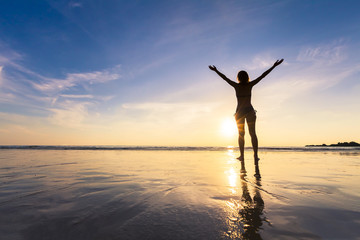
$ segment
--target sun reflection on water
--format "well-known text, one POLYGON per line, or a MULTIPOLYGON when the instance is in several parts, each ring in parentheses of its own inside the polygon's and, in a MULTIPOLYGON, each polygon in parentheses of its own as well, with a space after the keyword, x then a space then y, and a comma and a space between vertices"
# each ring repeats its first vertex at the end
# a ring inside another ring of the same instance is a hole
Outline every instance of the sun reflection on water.
POLYGON ((234 159, 232 158, 235 158, 234 147, 232 146, 227 146, 227 154, 230 158, 234 159))
POLYGON ((228 178, 229 186, 231 187, 230 190, 232 194, 234 194, 238 191, 236 191, 238 175, 236 173, 234 168, 232 166, 226 173, 228 178))
POLYGON ((231 239, 262 239, 261 235, 260 233, 264 222, 268 222, 270 224, 265 215, 264 210, 264 202, 261 195, 261 178, 259 166, 255 164, 255 172, 254 179, 247 177, 247 173, 245 167, 245 162, 241 160, 241 169, 237 175, 234 167, 231 167, 226 173, 228 178, 229 184, 232 188, 230 189, 233 194, 237 192, 235 187, 239 186, 238 195, 239 193, 240 200, 230 199, 226 204, 229 209, 227 236, 231 239))

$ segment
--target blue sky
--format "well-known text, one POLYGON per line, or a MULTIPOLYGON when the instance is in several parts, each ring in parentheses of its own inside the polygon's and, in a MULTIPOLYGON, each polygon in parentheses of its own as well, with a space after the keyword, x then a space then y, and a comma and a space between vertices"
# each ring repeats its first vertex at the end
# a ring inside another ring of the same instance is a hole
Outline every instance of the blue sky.
POLYGON ((221 126, 232 117, 236 102, 233 90, 206 67, 212 63, 233 80, 240 69, 247 70, 253 79, 269 68, 276 59, 285 58, 285 62, 253 89, 253 103, 258 112, 257 128, 261 146, 298 145, 360 140, 359 83, 360 59, 359 55, 360 21, 358 1, 111 1, 15 1, 3 1, 0 13, 0 144, 76 144, 165 145, 236 145, 236 134, 228 137, 221 133, 221 126))

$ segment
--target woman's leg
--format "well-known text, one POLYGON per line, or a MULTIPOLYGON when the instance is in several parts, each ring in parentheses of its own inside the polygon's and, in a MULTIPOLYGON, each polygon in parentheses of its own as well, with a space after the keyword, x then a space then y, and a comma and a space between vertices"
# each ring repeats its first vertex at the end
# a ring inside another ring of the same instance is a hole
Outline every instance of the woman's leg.
POLYGON ((244 129, 245 122, 245 118, 243 117, 241 118, 236 119, 236 121, 238 129, 239 136, 238 139, 238 143, 240 152, 240 156, 237 158, 240 160, 244 160, 244 145, 245 127, 244 129))
POLYGON ((255 112, 249 116, 248 115, 246 119, 247 121, 248 126, 250 137, 251 135, 252 147, 253 145, 254 157, 255 163, 257 163, 259 159, 258 154, 258 141, 255 128, 256 122, 256 117, 255 112))

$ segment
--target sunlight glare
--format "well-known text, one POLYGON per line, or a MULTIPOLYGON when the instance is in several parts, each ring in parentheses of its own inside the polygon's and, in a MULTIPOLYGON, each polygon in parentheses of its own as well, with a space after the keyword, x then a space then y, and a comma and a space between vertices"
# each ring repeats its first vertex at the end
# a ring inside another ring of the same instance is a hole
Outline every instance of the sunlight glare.
POLYGON ((224 136, 229 137, 233 137, 237 132, 237 128, 235 120, 230 118, 225 118, 227 119, 223 120, 221 127, 221 132, 224 136))
POLYGON ((236 173, 234 168, 232 166, 227 172, 226 170, 226 175, 227 175, 230 188, 230 192, 231 190, 232 194, 235 194, 236 192, 235 187, 236 189, 238 176, 236 173))
POLYGON ((229 163, 230 163, 234 162, 230 160, 233 160, 235 158, 234 147, 232 146, 227 146, 227 154, 230 158, 231 157, 229 161, 229 163))

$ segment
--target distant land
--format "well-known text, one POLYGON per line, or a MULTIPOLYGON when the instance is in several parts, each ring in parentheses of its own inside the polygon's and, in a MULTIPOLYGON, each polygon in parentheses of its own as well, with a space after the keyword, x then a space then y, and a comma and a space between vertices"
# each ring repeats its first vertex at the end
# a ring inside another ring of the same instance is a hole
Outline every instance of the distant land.
POLYGON ((339 142, 336 144, 332 144, 328 145, 324 144, 320 145, 306 145, 306 147, 356 147, 360 146, 360 144, 356 142, 352 141, 350 142, 339 142))

